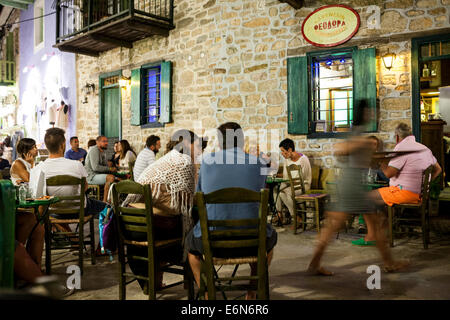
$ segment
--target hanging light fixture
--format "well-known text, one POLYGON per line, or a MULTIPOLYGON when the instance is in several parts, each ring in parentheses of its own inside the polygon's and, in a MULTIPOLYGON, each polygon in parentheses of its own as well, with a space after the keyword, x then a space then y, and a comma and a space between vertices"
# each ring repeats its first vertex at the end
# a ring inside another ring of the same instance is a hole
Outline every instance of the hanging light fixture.
POLYGON ((392 68, 394 60, 395 60, 396 56, 396 54, 394 53, 390 53, 388 48, 388 52, 384 55, 382 57, 383 63, 386 69, 389 70, 392 68))

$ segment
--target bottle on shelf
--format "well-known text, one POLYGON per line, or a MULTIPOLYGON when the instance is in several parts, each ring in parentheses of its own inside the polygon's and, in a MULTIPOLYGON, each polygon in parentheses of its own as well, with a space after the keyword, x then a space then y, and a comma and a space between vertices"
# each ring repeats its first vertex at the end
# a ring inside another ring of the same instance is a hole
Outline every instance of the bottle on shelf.
POLYGON ((425 78, 430 76, 430 72, 428 68, 427 64, 424 64, 424 67, 422 71, 422 76, 425 78))

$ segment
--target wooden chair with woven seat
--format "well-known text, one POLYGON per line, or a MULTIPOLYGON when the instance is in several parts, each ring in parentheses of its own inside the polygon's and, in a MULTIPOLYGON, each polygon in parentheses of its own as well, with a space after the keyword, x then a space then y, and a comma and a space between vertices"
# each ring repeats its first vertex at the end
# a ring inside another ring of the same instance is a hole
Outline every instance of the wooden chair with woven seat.
POLYGON ((216 291, 235 291, 250 290, 257 291, 257 299, 269 299, 268 263, 266 246, 268 199, 268 190, 263 188, 260 192, 239 188, 226 188, 207 194, 200 192, 196 193, 196 198, 199 211, 199 217, 202 235, 203 255, 201 270, 199 295, 203 296, 207 290, 209 300, 216 300, 216 291), (206 204, 249 203, 259 203, 259 217, 254 219, 224 220, 208 220, 206 204), (257 263, 257 276, 234 276, 236 268, 231 277, 219 277, 214 266, 219 265, 231 265, 250 264, 257 263), (223 249, 232 250, 236 252, 242 250, 243 256, 230 256, 222 257, 219 251, 223 249), (234 285, 235 281, 253 281, 253 283, 234 285))
POLYGON ((396 204, 392 206, 388 206, 388 216, 389 228, 388 235, 391 248, 394 246, 394 224, 397 224, 402 221, 420 221, 421 225, 423 245, 424 249, 428 249, 429 239, 429 225, 430 203, 429 199, 431 180, 433 166, 429 166, 422 174, 422 185, 420 197, 420 203, 416 204, 396 204), (404 212, 407 209, 415 210, 420 212, 420 217, 405 217, 404 212), (399 217, 396 217, 397 213, 400 209, 399 217))
POLYGON ((95 246, 94 217, 91 215, 86 215, 85 208, 85 194, 86 180, 67 175, 61 175, 46 179, 47 187, 68 186, 79 186, 81 191, 79 195, 65 196, 58 196, 60 202, 50 205, 45 223, 45 230, 46 271, 49 275, 51 272, 51 253, 52 249, 68 249, 73 248, 70 241, 65 245, 56 245, 56 238, 61 235, 70 238, 78 237, 78 264, 80 268, 81 274, 83 274, 83 250, 86 244, 90 244, 91 264, 95 265, 95 246), (51 230, 55 224, 77 224, 76 231, 70 232, 63 232, 51 230), (89 235, 86 237, 90 240, 85 240, 84 227, 85 223, 89 223, 89 235))
POLYGON ((300 166, 293 164, 287 167, 287 171, 289 180, 289 186, 291 190, 291 194, 295 207, 293 221, 294 219, 294 233, 296 235, 299 223, 297 218, 299 213, 302 217, 301 224, 304 232, 308 224, 314 224, 318 233, 320 230, 320 220, 323 215, 324 202, 329 198, 328 193, 307 193, 305 189, 304 182, 300 166), (308 222, 307 212, 308 204, 312 204, 314 209, 314 217, 313 222, 308 222), (295 195, 300 190, 302 195, 295 195), (294 177, 293 173, 297 173, 294 177))
POLYGON ((100 185, 95 185, 89 184, 88 187, 87 192, 87 196, 89 197, 100 201, 101 197, 101 190, 100 185))
POLYGON ((134 181, 134 174, 133 174, 135 162, 137 161, 134 160, 129 162, 129 166, 130 180, 134 181))
MULTIPOLYGON (((117 217, 116 224, 118 236, 118 249, 120 273, 119 292, 119 296, 120 300, 126 300, 126 285, 127 285, 139 279, 147 282, 146 291, 149 300, 155 300, 157 285, 156 281, 157 267, 155 263, 157 255, 165 250, 180 250, 182 253, 182 238, 177 238, 165 240, 154 240, 153 208, 152 205, 151 189, 149 185, 142 185, 130 180, 125 180, 113 185, 113 195, 114 213, 117 217), (121 206, 119 200, 121 195, 127 195, 129 194, 143 195, 144 199, 144 204, 142 208, 126 207, 121 206), (135 260, 146 261, 148 264, 148 276, 136 275, 126 271, 126 266, 130 260, 135 260), (147 256, 131 256, 124 251, 131 246, 143 248, 147 248, 147 256), (131 233, 141 233, 146 241, 137 241, 131 233), (133 278, 127 282, 127 277, 133 278)), ((188 283, 190 298, 193 296, 193 290, 189 289, 193 286, 193 279, 186 268, 189 263, 183 263, 181 258, 178 260, 167 264, 158 269, 162 272, 166 272, 185 276, 185 279, 163 287, 162 289, 166 289, 181 284, 188 283)))

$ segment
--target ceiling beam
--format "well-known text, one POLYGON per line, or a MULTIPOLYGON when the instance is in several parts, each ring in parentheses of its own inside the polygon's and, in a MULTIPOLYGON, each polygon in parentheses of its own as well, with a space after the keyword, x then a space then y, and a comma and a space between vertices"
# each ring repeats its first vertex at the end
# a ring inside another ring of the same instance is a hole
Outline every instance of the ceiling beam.
POLYGON ((0 4, 22 10, 26 10, 28 6, 29 5, 25 4, 10 0, 0 0, 0 4))
POLYGON ((302 0, 279 0, 280 2, 289 4, 291 6, 296 9, 299 9, 303 7, 304 1, 302 0))
POLYGON ((103 35, 97 34, 91 34, 90 36, 93 40, 106 43, 115 45, 128 48, 132 48, 133 46, 132 42, 127 41, 123 40, 117 39, 103 35))
POLYGON ((99 56, 99 52, 91 50, 78 48, 76 47, 66 45, 60 44, 62 45, 54 45, 53 47, 57 48, 61 51, 65 52, 69 52, 73 53, 86 55, 94 57, 98 57, 99 56))

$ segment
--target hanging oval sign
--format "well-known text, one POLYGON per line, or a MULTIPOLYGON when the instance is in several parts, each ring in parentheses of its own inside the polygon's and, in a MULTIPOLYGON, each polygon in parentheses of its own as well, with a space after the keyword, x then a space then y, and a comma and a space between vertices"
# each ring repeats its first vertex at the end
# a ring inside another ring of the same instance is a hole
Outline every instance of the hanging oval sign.
POLYGON ((360 18, 358 13, 353 9, 344 5, 328 5, 320 8, 311 13, 304 21, 302 25, 302 33, 306 41, 318 47, 331 47, 339 45, 351 39, 355 35, 359 28, 360 24, 360 18))

